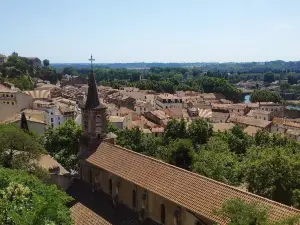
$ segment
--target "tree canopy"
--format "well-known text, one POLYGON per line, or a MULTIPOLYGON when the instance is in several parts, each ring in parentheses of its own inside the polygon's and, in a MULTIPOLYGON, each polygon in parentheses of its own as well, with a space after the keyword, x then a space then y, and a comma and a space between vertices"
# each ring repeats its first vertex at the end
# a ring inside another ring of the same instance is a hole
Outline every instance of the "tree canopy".
POLYGON ((7 124, 0 124, 0 163, 3 167, 10 168, 18 169, 31 170, 35 165, 36 160, 38 159, 41 154, 46 153, 42 146, 36 141, 32 135, 26 133, 15 125, 7 124))
POLYGON ((72 225, 72 219, 70 215, 70 209, 65 205, 73 199, 55 187, 57 186, 43 184, 42 182, 33 176, 21 171, 8 169, 0 168, 0 224, 11 225, 30 224, 41 225, 52 225, 56 224, 67 225, 72 225))
POLYGON ((60 126, 56 128, 49 127, 45 133, 44 140, 44 146, 51 156, 55 158, 58 162, 68 170, 72 170, 77 171, 77 164, 78 160, 77 158, 77 154, 79 150, 80 139, 82 134, 82 130, 81 126, 77 125, 74 120, 68 120, 60 126))
POLYGON ((255 91, 251 93, 250 97, 250 101, 253 102, 274 102, 276 103, 281 102, 281 98, 279 94, 278 93, 264 90, 255 90, 255 91))
POLYGON ((44 59, 43 62, 44 67, 48 67, 50 65, 50 61, 48 59, 44 59))
POLYGON ((261 204, 254 202, 247 203, 243 200, 239 198, 234 198, 228 200, 223 203, 221 209, 215 210, 215 214, 229 221, 228 225, 288 225, 296 225, 299 221, 299 217, 297 216, 287 218, 283 218, 280 222, 273 222, 269 220, 269 208, 261 204))
POLYGON ((212 126, 208 123, 205 121, 201 119, 195 119, 197 120, 193 120, 189 125, 187 131, 187 136, 191 139, 194 144, 205 144, 210 137, 211 137, 213 132, 212 130, 212 126))

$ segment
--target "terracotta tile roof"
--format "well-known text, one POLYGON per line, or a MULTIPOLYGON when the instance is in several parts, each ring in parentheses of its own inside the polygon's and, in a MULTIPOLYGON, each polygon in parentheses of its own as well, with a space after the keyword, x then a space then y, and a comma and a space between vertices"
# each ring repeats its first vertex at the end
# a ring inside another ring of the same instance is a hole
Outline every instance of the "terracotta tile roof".
POLYGON ((233 109, 237 109, 244 110, 247 106, 247 104, 226 104, 212 103, 211 105, 213 109, 228 109, 226 110, 233 109))
POLYGON ((198 111, 199 113, 199 117, 204 118, 208 118, 212 117, 212 113, 211 109, 200 109, 199 107, 198 111))
MULTIPOLYGON (((9 118, 5 120, 1 121, 1 123, 6 123, 6 124, 10 123, 14 123, 20 121, 21 119, 21 114, 18 113, 9 118)), ((26 118, 28 122, 31 122, 38 123, 46 125, 46 123, 44 121, 36 119, 32 117, 26 115, 26 118)))
POLYGON ((253 126, 262 128, 266 128, 268 126, 272 123, 271 121, 267 121, 258 119, 255 119, 251 117, 241 116, 235 115, 231 115, 229 119, 229 121, 234 123, 247 125, 249 126, 253 126))
POLYGON ((298 123, 287 120, 286 120, 279 118, 275 118, 272 120, 273 124, 280 125, 284 125, 290 127, 300 128, 300 124, 298 123))
POLYGON ((49 155, 41 155, 38 161, 38 162, 40 165, 42 167, 47 170, 55 168, 59 168, 59 174, 68 174, 69 172, 60 164, 53 158, 49 155))
POLYGON ((48 90, 35 90, 31 91, 24 91, 25 94, 29 95, 34 99, 50 99, 50 91, 48 90))
POLYGON ((111 225, 111 223, 106 220, 102 217, 97 214, 82 204, 80 203, 76 203, 75 205, 70 208, 72 217, 74 222, 74 225, 111 225))
POLYGON ((217 131, 223 132, 231 129, 235 126, 234 125, 233 123, 214 123, 212 124, 213 126, 213 131, 215 132, 219 132, 217 131))
POLYGON ((269 115, 273 113, 272 111, 268 111, 257 109, 253 110, 255 109, 251 110, 250 110, 248 114, 247 115, 247 116, 252 117, 254 117, 256 115, 269 115))
POLYGON ((276 221, 285 217, 300 214, 300 211, 296 209, 238 189, 234 187, 230 186, 182 169, 149 157, 118 146, 103 142, 99 147, 96 152, 91 155, 87 160, 87 162, 97 167, 101 168, 150 191, 169 200, 170 201, 208 219, 213 220, 221 224, 226 224, 227 221, 218 217, 213 214, 213 210, 220 207, 225 200, 238 197, 248 202, 257 201, 264 204, 270 208, 270 220, 276 221))
POLYGON ((261 130, 261 128, 252 126, 247 126, 249 127, 246 127, 243 131, 247 134, 251 136, 255 136, 256 133, 261 130))
POLYGON ((300 130, 290 129, 289 128, 286 132, 286 134, 288 134, 294 136, 300 136, 300 130))
POLYGON ((118 111, 121 116, 127 115, 133 113, 134 111, 128 108, 124 107, 120 107, 120 109, 118 111))

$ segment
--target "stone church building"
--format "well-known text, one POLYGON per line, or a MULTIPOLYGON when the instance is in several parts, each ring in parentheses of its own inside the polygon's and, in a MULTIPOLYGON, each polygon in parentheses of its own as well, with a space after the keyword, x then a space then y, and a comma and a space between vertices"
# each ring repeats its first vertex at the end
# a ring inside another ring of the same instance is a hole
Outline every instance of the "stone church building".
POLYGON ((99 99, 93 70, 89 77, 89 86, 86 104, 82 111, 82 123, 84 135, 80 152, 79 177, 69 189, 68 193, 76 199, 76 203, 70 208, 76 225, 124 224, 154 224, 177 225, 198 225, 227 224, 227 221, 215 215, 214 210, 220 208, 223 202, 232 198, 240 198, 248 202, 254 201, 266 205, 270 210, 270 217, 271 221, 277 221, 289 216, 299 214, 299 210, 238 189, 222 183, 174 166, 158 160, 115 145, 113 140, 106 139, 106 109, 99 99))

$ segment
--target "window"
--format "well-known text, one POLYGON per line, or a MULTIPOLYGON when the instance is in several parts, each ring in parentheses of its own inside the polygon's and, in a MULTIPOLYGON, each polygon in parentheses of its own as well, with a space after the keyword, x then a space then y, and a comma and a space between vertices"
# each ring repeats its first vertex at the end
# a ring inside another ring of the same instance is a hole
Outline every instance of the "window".
POLYGON ((165 224, 165 208, 164 204, 161 204, 161 223, 164 224, 165 224))
POLYGON ((12 102, 12 105, 14 105, 14 102, 12 102))
POLYGON ((9 104, 9 102, 6 103, 9 104))
POLYGON ((109 194, 112 195, 112 179, 109 179, 109 194))
POLYGON ((53 122, 53 118, 51 118, 51 122, 53 122))
POLYGON ((51 115, 53 115, 53 112, 51 112, 51 115))
POLYGON ((97 137, 98 140, 100 140, 100 134, 98 134, 97 137))
POLYGON ((10 96, 13 97, 13 95, 10 96))
POLYGON ((10 97, 9 96, 7 93, 6 97, 10 97))
POLYGON ((132 194, 132 207, 135 208, 136 208, 136 193, 135 189, 133 189, 132 194))

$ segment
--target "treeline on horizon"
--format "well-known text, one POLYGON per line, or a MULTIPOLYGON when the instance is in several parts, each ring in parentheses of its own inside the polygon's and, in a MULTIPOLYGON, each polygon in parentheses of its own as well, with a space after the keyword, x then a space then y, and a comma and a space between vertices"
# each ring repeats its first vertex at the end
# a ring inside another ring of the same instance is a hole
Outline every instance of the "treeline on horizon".
MULTIPOLYGON (((95 63, 94 66, 96 68, 114 68, 141 69, 145 69, 147 70, 153 67, 171 68, 180 67, 200 67, 204 71, 216 71, 232 73, 257 73, 272 72, 276 73, 285 71, 286 72, 300 72, 300 61, 289 61, 275 60, 277 61, 261 62, 247 62, 235 63, 237 62, 219 63, 215 62, 209 63, 202 62, 188 63, 160 63, 156 62, 150 63, 145 63, 141 62, 135 63, 95 63)), ((90 68, 90 63, 53 63, 52 66, 57 69, 61 70, 66 67, 72 67, 77 69, 84 68, 90 68)))

